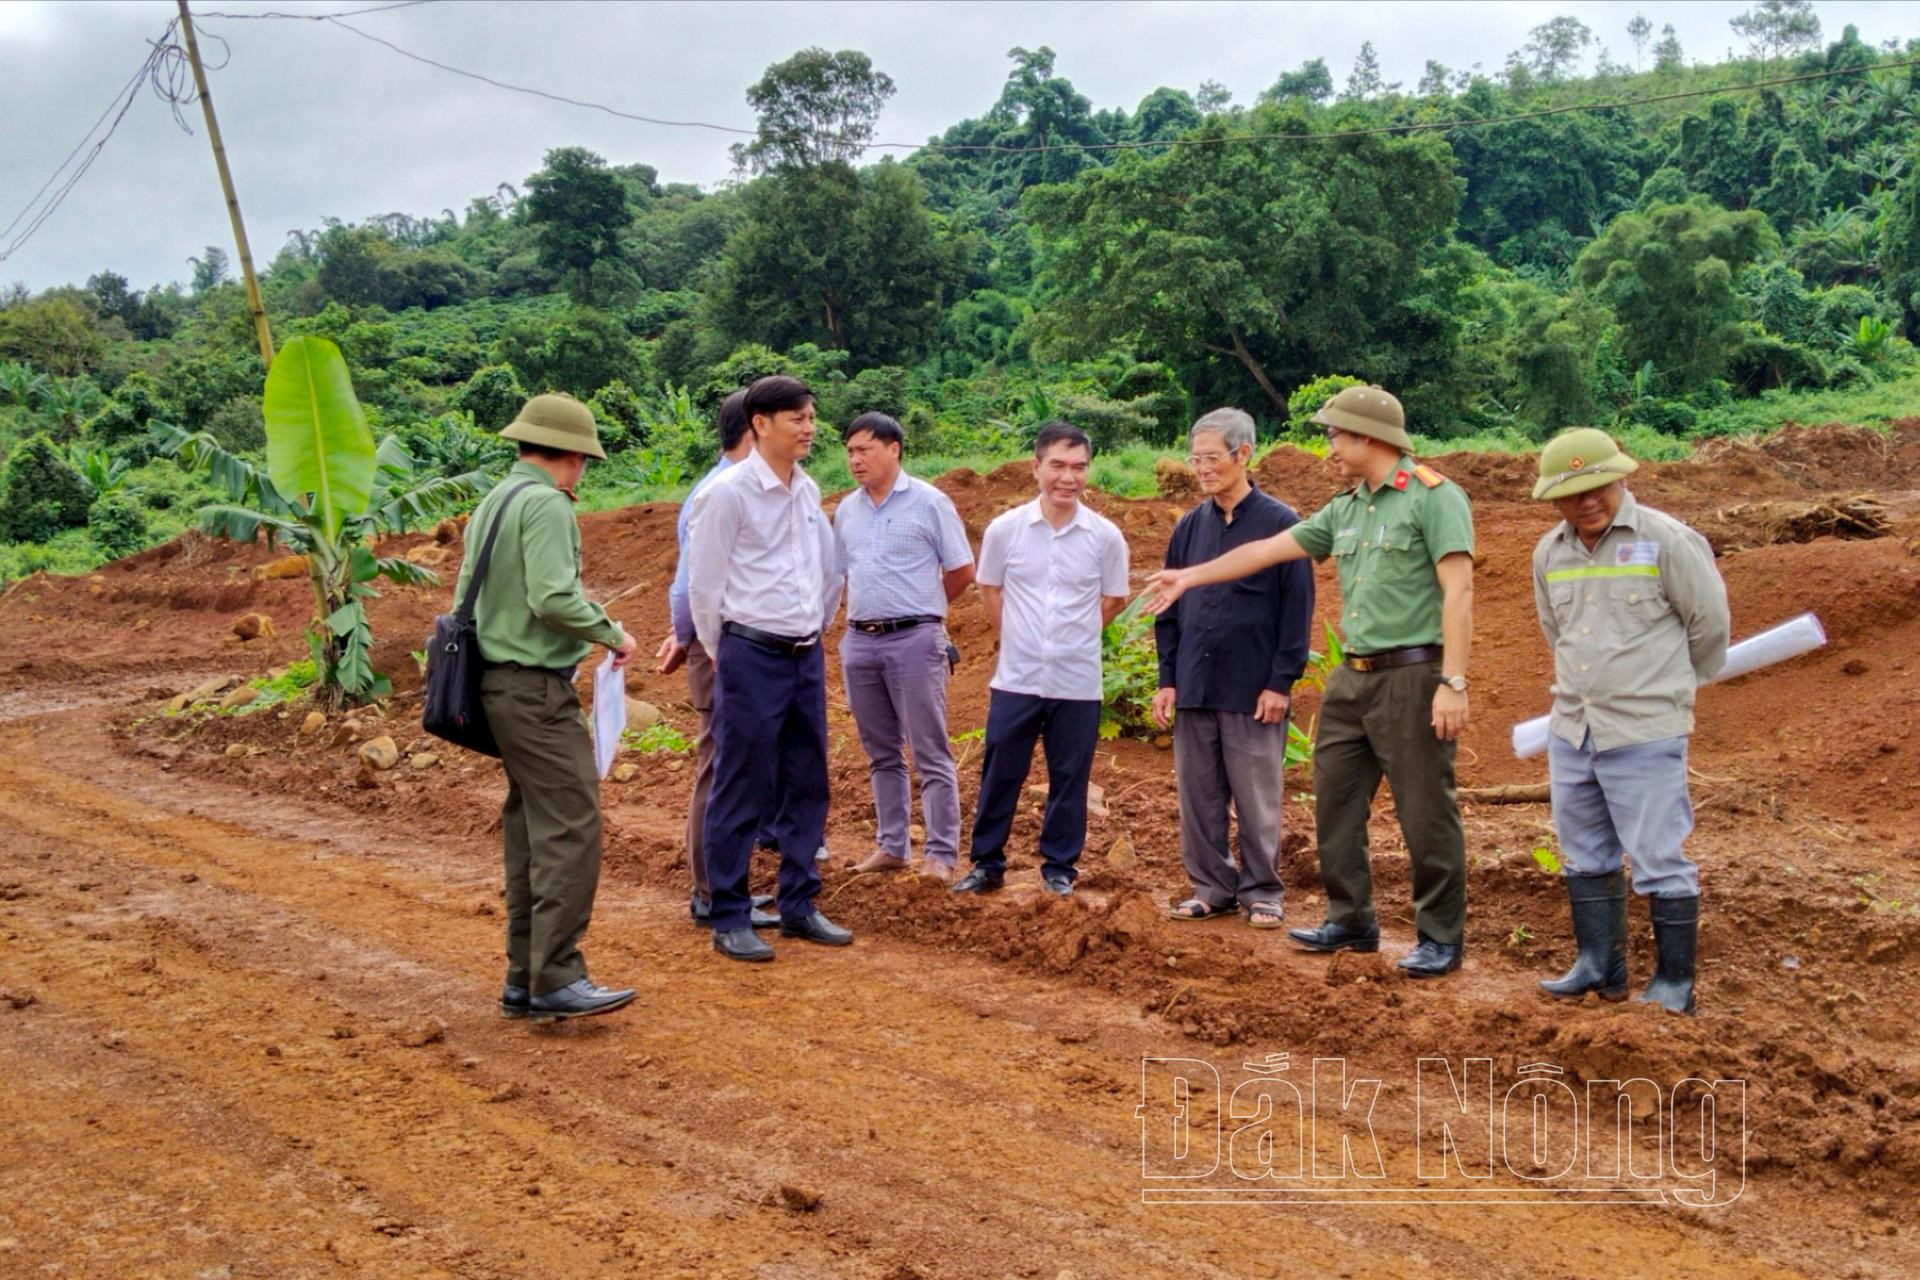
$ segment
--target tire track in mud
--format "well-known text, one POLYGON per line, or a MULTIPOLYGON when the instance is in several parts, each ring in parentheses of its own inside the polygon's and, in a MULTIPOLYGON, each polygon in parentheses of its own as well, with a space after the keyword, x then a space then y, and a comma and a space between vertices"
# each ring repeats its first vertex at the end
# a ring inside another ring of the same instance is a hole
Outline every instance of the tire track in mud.
POLYGON ((589 948, 602 978, 640 986, 635 1012, 537 1034, 493 1018, 484 970, 499 946, 489 872, 432 847, 407 848, 343 818, 327 843, 283 834, 301 815, 230 811, 236 822, 176 811, 246 802, 239 792, 168 793, 163 777, 89 751, 83 717, 0 726, 0 984, 22 1008, 0 1001, 0 1129, 19 1156, 0 1167, 0 1273, 183 1275, 227 1265, 235 1276, 759 1275, 785 1277, 1160 1276, 1586 1274, 1631 1270, 1657 1255, 1666 1274, 1767 1275, 1766 1248, 1742 1250, 1720 1222, 1697 1226, 1666 1213, 1531 1206, 1520 1215, 1417 1207, 1226 1211, 1139 1204, 1138 1056, 1168 1050, 1167 1033, 1115 999, 884 940, 836 953, 783 945, 779 964, 750 972, 717 958, 664 894, 608 885, 589 948))

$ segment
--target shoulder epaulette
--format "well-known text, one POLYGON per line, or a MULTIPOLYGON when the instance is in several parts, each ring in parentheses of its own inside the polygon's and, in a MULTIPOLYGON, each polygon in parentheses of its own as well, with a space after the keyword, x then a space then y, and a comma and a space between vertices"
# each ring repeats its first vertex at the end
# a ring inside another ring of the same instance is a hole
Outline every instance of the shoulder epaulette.
POLYGON ((1445 482, 1445 477, 1425 464, 1416 464, 1412 471, 1417 479, 1428 488, 1434 488, 1445 482))

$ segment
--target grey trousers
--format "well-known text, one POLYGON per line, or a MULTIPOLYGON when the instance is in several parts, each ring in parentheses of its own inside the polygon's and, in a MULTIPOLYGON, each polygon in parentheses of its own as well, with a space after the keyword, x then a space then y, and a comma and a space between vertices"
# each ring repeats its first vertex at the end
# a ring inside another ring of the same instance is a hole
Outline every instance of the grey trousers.
POLYGON ((710 898, 703 839, 704 819, 714 772, 715 746, 712 726, 715 679, 715 666, 699 640, 695 639, 688 647, 685 664, 690 704, 698 715, 695 773, 689 806, 686 843, 693 890, 704 900, 710 898))
POLYGON ((944 629, 931 623, 873 636, 848 628, 841 645, 843 676, 850 709, 869 762, 876 814, 878 849, 902 860, 908 856, 911 793, 904 747, 911 746, 914 765, 920 775, 926 859, 951 867, 956 863, 960 824, 957 785, 946 718, 947 672, 944 629))
POLYGON ((1173 731, 1179 802, 1181 855, 1196 897, 1214 908, 1261 902, 1280 903, 1283 893, 1277 871, 1282 821, 1283 777, 1287 724, 1260 724, 1251 714, 1182 708, 1175 715, 1173 731), (1229 803, 1239 818, 1239 863, 1237 871, 1229 844, 1229 803))
POLYGON ((1694 824, 1688 785, 1688 737, 1684 735, 1602 751, 1595 750, 1590 734, 1577 749, 1555 734, 1548 742, 1553 819, 1568 875, 1603 875, 1621 869, 1626 854, 1632 858, 1632 888, 1641 895, 1698 896, 1698 866, 1682 850, 1694 824))

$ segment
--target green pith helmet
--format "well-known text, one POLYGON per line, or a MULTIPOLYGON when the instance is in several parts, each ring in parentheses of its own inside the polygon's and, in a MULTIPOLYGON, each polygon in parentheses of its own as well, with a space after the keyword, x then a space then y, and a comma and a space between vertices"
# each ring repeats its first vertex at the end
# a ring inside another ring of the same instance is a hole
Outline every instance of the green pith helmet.
POLYGON ((1622 451, 1608 434, 1596 428, 1578 428, 1561 433, 1543 448, 1539 463, 1539 479, 1533 490, 1533 498, 1543 500, 1556 500, 1602 487, 1635 471, 1639 464, 1622 451))
POLYGON ((600 443, 594 418, 590 410, 571 396, 559 393, 536 395, 525 403, 514 420, 499 433, 503 438, 586 455, 596 459, 605 459, 606 454, 600 443))
POLYGON ((1398 399, 1377 386, 1351 386, 1343 389, 1330 398, 1314 416, 1314 420, 1326 426, 1370 438, 1393 446, 1408 454, 1413 451, 1413 443, 1405 428, 1404 411, 1398 399))

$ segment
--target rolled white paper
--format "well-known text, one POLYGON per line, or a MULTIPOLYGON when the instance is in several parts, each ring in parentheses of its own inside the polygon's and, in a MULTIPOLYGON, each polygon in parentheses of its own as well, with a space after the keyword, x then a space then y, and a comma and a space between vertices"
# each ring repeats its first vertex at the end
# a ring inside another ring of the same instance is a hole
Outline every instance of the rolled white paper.
MULTIPOLYGON (((1827 637, 1817 617, 1808 612, 1730 646, 1722 669, 1708 684, 1729 680, 1806 653, 1825 645, 1827 637)), ((1514 725, 1511 732, 1513 751, 1518 758, 1525 759, 1542 754, 1548 748, 1550 716, 1543 715, 1514 725)))

